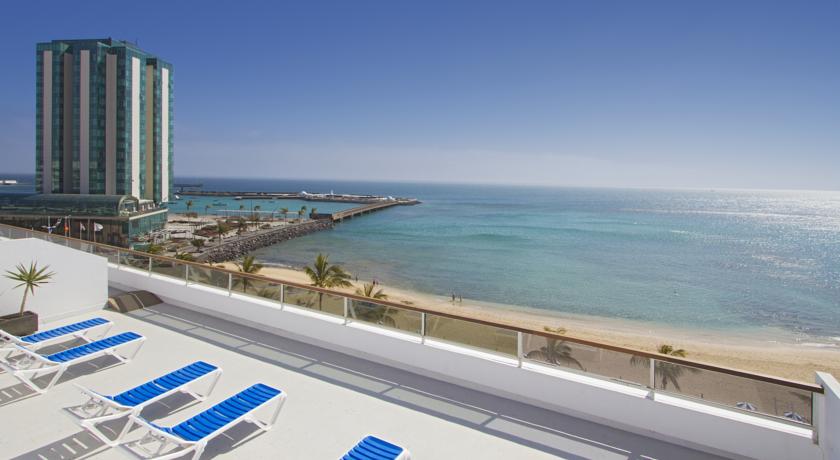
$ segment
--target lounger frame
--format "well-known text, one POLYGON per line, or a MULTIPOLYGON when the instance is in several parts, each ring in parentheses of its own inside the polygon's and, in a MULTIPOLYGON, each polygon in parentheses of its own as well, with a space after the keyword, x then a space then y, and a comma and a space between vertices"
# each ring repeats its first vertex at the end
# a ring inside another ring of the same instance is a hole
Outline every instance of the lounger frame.
POLYGON ((15 351, 24 356, 12 361, 6 361, 0 360, 0 367, 39 394, 45 393, 54 386, 67 369, 74 365, 93 360, 103 356, 111 356, 117 359, 120 364, 129 362, 137 355, 146 339, 143 335, 138 335, 138 337, 123 343, 88 354, 79 357, 75 359, 60 363, 46 359, 42 354, 14 344, 15 351), (54 373, 52 379, 43 387, 38 386, 34 381, 37 377, 50 374, 54 373), (118 350, 129 347, 129 353, 121 354, 118 350))
POLYGON ((218 428, 218 429, 197 441, 189 441, 174 435, 165 432, 142 418, 138 416, 132 416, 130 426, 137 425, 148 430, 139 440, 121 444, 119 448, 137 458, 137 450, 141 451, 147 457, 140 457, 146 460, 168 460, 182 457, 193 451, 192 460, 198 460, 209 442, 232 427, 243 421, 252 423, 265 432, 270 430, 275 423, 286 399, 286 392, 281 392, 234 420, 218 428), (259 420, 255 415, 256 412, 275 401, 277 404, 268 422, 259 420), (152 443, 158 443, 157 450, 151 451, 144 446, 152 443), (170 446, 181 449, 162 454, 170 446))
MULTIPOLYGON (((87 342, 91 342, 103 337, 109 332, 114 323, 106 319, 105 323, 100 324, 84 329, 78 331, 65 334, 41 341, 33 343, 22 340, 22 337, 17 336, 0 329, 0 350, 7 351, 16 351, 13 347, 14 344, 31 350, 36 350, 43 347, 66 341, 70 339, 80 339, 87 342), (90 333, 94 331, 98 331, 95 336, 90 333)), ((57 328, 75 324, 71 323, 57 328)))
POLYGON ((95 411, 93 416, 79 420, 79 424, 100 440, 111 447, 116 447, 126 435, 132 426, 131 417, 139 416, 143 409, 154 403, 180 392, 188 395, 199 401, 205 401, 215 387, 222 373, 222 369, 217 366, 214 370, 184 384, 134 406, 127 406, 119 403, 102 394, 77 384, 77 388, 87 400, 80 406, 83 411, 95 411), (113 440, 99 429, 98 425, 104 422, 120 419, 125 417, 129 417, 123 428, 113 440), (211 379, 208 388, 202 393, 191 390, 192 385, 211 379))

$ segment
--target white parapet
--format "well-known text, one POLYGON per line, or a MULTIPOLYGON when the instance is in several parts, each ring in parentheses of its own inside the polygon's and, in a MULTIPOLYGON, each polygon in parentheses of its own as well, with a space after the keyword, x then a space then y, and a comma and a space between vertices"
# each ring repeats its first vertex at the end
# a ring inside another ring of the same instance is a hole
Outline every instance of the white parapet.
MULTIPOLYGON (((661 394, 651 398, 647 390, 591 376, 538 365, 518 366, 516 360, 429 339, 423 341, 403 334, 348 325, 342 319, 243 295, 201 285, 186 285, 184 281, 111 265, 109 269, 109 281, 116 287, 127 289, 144 289, 152 292, 168 303, 219 317, 230 321, 424 375, 654 438, 675 443, 714 454, 735 458, 787 459, 816 460, 824 458, 825 446, 814 442, 812 429, 682 398, 661 394)), ((825 405, 837 417, 840 399, 825 405)), ((838 426, 824 422, 823 426, 835 434, 838 426)))
MULTIPOLYGON (((16 240, 0 240, 0 272, 13 271, 18 264, 23 264, 28 268, 31 262, 37 263, 38 267, 49 266, 49 271, 55 273, 51 280, 35 290, 35 294, 27 297, 26 309, 37 313, 41 321, 48 321, 78 314, 87 311, 101 310, 108 300, 108 268, 107 259, 37 239, 18 239, 16 240)), ((23 292, 22 288, 14 288, 19 283, 0 276, 0 316, 18 312, 23 292)))
POLYGON ((816 382, 824 388, 824 394, 818 398, 815 408, 817 413, 816 420, 816 424, 818 432, 818 440, 824 453, 825 460, 840 460, 840 384, 835 377, 830 374, 822 372, 817 372, 816 382))

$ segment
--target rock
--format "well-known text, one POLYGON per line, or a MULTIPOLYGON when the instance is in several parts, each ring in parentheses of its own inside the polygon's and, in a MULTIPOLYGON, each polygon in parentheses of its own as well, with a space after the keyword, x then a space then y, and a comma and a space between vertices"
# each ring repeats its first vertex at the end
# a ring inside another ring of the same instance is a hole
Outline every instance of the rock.
POLYGON ((233 260, 243 256, 257 249, 273 245, 288 240, 323 230, 331 229, 333 225, 332 220, 320 219, 299 224, 268 230, 263 230, 253 235, 246 235, 224 243, 220 246, 210 247, 205 247, 205 252, 197 257, 197 261, 216 263, 233 260))

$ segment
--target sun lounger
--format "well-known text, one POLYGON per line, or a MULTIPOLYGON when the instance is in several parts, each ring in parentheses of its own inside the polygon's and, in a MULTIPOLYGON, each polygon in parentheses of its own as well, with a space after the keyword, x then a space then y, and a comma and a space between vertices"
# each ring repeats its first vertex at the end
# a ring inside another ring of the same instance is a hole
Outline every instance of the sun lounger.
POLYGON ((70 366, 93 360, 106 355, 113 356, 122 363, 128 362, 136 356, 146 338, 134 332, 126 332, 48 355, 44 355, 17 345, 12 345, 18 353, 14 358, 4 361, 0 360, 0 366, 27 386, 39 393, 44 393, 50 389, 70 366), (43 387, 38 386, 34 380, 39 376, 47 375, 54 372, 52 379, 43 387), (131 354, 119 354, 118 350, 134 347, 131 354))
POLYGON ((71 324, 21 337, 9 333, 0 329, 0 346, 4 346, 12 344, 18 345, 33 350, 59 342, 71 339, 83 339, 89 342, 92 341, 88 336, 94 331, 98 332, 95 337, 102 337, 109 331, 113 323, 105 318, 98 317, 71 324))
POLYGON ((342 460, 410 460, 410 454, 408 450, 374 436, 367 436, 342 457, 342 460))
POLYGON ((105 395, 77 385, 77 387, 88 400, 70 412, 81 418, 80 425, 109 446, 116 446, 128 431, 132 421, 127 420, 123 430, 113 439, 109 439, 97 426, 101 423, 122 418, 139 415, 144 408, 171 395, 180 392, 188 394, 201 401, 205 400, 215 386, 222 372, 220 368, 202 361, 198 361, 116 395, 105 395), (202 396, 191 389, 195 384, 210 379, 209 386, 202 396))
POLYGON ((286 393, 263 384, 256 384, 191 418, 171 427, 163 427, 145 420, 138 416, 132 416, 132 422, 149 431, 139 440, 123 444, 120 447, 135 456, 140 455, 145 459, 166 460, 181 457, 193 451, 193 460, 197 460, 203 452, 208 442, 242 421, 252 422, 263 430, 268 431, 275 422, 286 398, 286 393), (269 423, 261 421, 255 417, 255 411, 273 402, 277 403, 269 423))

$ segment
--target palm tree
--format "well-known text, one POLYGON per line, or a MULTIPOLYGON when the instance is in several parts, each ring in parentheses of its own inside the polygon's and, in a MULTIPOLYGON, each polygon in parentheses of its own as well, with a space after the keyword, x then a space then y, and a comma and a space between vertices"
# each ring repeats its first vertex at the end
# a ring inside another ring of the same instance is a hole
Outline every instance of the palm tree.
POLYGON ((239 209, 240 213, 239 214, 241 218, 242 212, 245 208, 244 204, 240 204, 239 209))
POLYGON ((189 253, 183 252, 176 252, 175 256, 173 256, 177 259, 187 261, 195 261, 195 259, 193 255, 189 253))
POLYGON ((364 283, 363 288, 357 288, 355 291, 356 295, 367 297, 377 300, 379 299, 384 300, 388 300, 388 295, 384 293, 383 289, 375 290, 375 285, 372 283, 364 283))
POLYGON ((162 245, 156 244, 150 244, 148 245, 145 251, 146 253, 155 255, 160 254, 164 251, 164 247, 162 245))
POLYGON ((193 238, 190 242, 192 246, 193 246, 197 249, 200 249, 204 246, 205 242, 203 239, 195 238, 193 238))
POLYGON ((280 291, 277 289, 273 289, 269 287, 262 287, 256 294, 257 296, 273 300, 280 300, 280 291))
MULTIPOLYGON (((354 307, 351 312, 355 318, 356 314, 364 320, 379 324, 384 324, 391 327, 396 327, 396 322, 390 314, 390 307, 381 305, 374 303, 363 302, 360 304, 353 303, 354 307)), ((388 300, 388 295, 381 289, 377 289, 373 283, 365 283, 362 288, 358 288, 354 291, 357 295, 377 300, 388 300)))
POLYGON ((192 200, 188 200, 185 204, 186 204, 187 212, 189 213, 191 209, 194 204, 192 200))
POLYGON ((318 208, 314 207, 310 210, 310 217, 317 213, 317 209, 318 208))
POLYGON ((286 207, 284 207, 279 210, 283 215, 283 218, 284 224, 287 220, 287 215, 289 211, 290 210, 286 207))
POLYGON ((212 208, 212 205, 211 204, 207 204, 206 206, 205 204, 205 215, 207 215, 210 208, 212 208))
MULTIPOLYGON (((263 265, 256 262, 255 256, 251 255, 246 255, 241 262, 236 263, 239 272, 247 274, 257 274, 263 267, 263 265)), ((243 292, 247 292, 247 290, 251 285, 249 278, 243 276, 243 277, 236 281, 242 285, 243 292)))
MULTIPOLYGON (((655 378, 660 379, 661 385, 661 389, 666 390, 669 382, 679 391, 681 391, 678 380, 687 372, 694 373, 699 372, 699 369, 658 360, 655 364, 655 378)), ((667 344, 663 344, 658 347, 657 352, 664 355, 678 357, 687 357, 687 352, 683 349, 676 349, 671 345, 667 344)), ((651 359, 634 355, 630 360, 631 365, 649 368, 651 359)))
MULTIPOLYGON (((329 264, 328 259, 329 256, 319 253, 312 267, 308 266, 304 268, 304 272, 310 277, 312 286, 323 288, 346 287, 351 287, 349 280, 351 276, 339 266, 329 264)), ((323 293, 318 291, 318 298, 319 310, 322 310, 323 293)))
POLYGON ((539 348, 541 349, 531 351, 526 354, 526 358, 558 365, 563 365, 568 366, 572 364, 583 370, 582 364, 571 355, 573 355, 571 347, 567 345, 566 341, 552 338, 547 338, 546 346, 539 348))
POLYGON ((255 229, 257 229, 259 225, 260 219, 259 211, 261 210, 261 205, 257 205, 253 207, 252 217, 251 215, 251 217, 255 227, 255 229))
POLYGON ((215 229, 217 234, 219 238, 219 244, 222 244, 224 234, 228 231, 228 227, 221 222, 217 222, 216 228, 215 229))
POLYGON ((304 215, 305 215, 307 208, 305 205, 301 207, 298 213, 302 221, 304 215))
POLYGON ((30 293, 34 296, 36 288, 48 283, 55 274, 54 272, 47 272, 49 264, 39 269, 36 262, 31 262, 28 270, 22 263, 17 265, 15 271, 6 271, 5 277, 9 279, 21 283, 13 287, 24 287, 24 292, 21 303, 19 315, 23 317, 28 294, 30 293))

